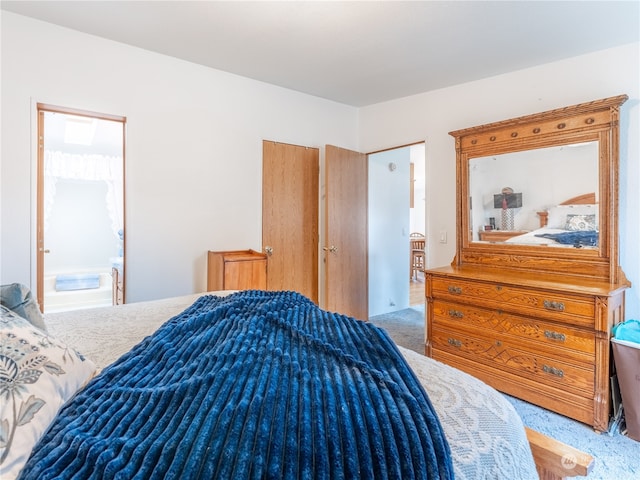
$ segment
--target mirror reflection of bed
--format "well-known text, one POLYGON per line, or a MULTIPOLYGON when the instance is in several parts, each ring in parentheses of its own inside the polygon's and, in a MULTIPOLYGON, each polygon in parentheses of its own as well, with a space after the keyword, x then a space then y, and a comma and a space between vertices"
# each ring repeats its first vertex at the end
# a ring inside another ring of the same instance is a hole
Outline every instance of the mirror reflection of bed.
POLYGON ((540 227, 527 233, 509 238, 506 242, 528 245, 538 245, 583 248, 598 248, 598 207, 596 200, 595 193, 589 193, 566 200, 558 205, 537 213, 540 219, 540 227))
POLYGON ((503 231, 497 230, 493 236, 486 234, 489 232, 482 232, 479 240, 493 242, 500 241, 511 244, 528 245, 537 245, 553 247, 598 248, 598 206, 595 193, 588 193, 571 198, 545 210, 536 212, 539 218, 539 227, 532 230, 503 231))
MULTIPOLYGON (((505 153, 473 158, 469 159, 469 181, 471 241, 509 242, 519 244, 564 246, 556 241, 543 240, 535 237, 536 233, 521 237, 517 233, 531 232, 542 227, 539 212, 553 212, 559 205, 584 205, 585 201, 581 196, 586 192, 597 192, 599 187, 598 169, 598 153, 599 145, 597 141, 588 141, 505 153), (522 206, 510 210, 514 217, 514 228, 506 230, 500 223, 501 210, 494 207, 494 195, 500 193, 506 184, 522 195, 522 206), (491 218, 497 226, 491 229, 491 218)), ((592 205, 596 203, 594 193, 589 201, 592 205)), ((559 224, 552 227, 563 230, 564 225, 559 224)), ((565 247, 574 247, 565 243, 565 247)))

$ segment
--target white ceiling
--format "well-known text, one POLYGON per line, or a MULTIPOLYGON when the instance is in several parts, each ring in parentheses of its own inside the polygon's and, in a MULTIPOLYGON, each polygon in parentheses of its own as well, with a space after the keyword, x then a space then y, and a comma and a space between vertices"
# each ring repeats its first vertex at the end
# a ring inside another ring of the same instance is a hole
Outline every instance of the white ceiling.
POLYGON ((138 47, 353 106, 363 106, 492 76, 640 40, 640 1, 379 1, 259 2, 233 1, 16 1, 1 0, 2 9, 138 47))

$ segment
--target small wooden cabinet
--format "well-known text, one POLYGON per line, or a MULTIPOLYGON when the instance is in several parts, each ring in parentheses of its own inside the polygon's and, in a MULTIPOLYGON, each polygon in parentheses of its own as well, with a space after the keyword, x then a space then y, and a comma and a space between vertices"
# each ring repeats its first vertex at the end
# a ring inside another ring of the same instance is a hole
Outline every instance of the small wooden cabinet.
POLYGON ((266 289, 267 283, 267 255, 263 253, 252 250, 238 250, 234 251, 208 251, 207 288, 208 291, 226 290, 244 290, 255 289, 262 290, 266 289))
POLYGON ((507 240, 513 237, 525 234, 528 231, 520 230, 492 230, 488 231, 479 231, 479 237, 481 241, 502 242, 507 240))

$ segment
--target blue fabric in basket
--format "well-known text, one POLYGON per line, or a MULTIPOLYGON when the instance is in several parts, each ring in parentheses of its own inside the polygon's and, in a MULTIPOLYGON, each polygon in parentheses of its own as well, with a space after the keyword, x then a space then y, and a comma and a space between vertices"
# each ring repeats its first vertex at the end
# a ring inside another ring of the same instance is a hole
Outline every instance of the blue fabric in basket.
POLYGON ((614 327, 612 331, 613 335, 616 339, 621 340, 632 342, 640 344, 640 321, 631 319, 624 322, 620 323, 614 327))
POLYGON ((435 411, 419 381, 385 331, 369 323, 319 309, 310 299, 293 292, 242 291, 225 297, 203 296, 102 372, 64 408, 34 450, 21 475, 21 479, 172 479, 453 479, 453 471, 450 450, 435 411))

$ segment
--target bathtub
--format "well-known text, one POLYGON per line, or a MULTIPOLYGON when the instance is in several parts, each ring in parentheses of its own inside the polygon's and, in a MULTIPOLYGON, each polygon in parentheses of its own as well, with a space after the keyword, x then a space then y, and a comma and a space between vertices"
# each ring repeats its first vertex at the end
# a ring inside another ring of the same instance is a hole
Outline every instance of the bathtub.
POLYGON ((67 272, 63 273, 47 275, 44 279, 44 312, 48 313, 95 307, 108 306, 112 306, 112 276, 110 271, 103 272, 73 272, 72 276, 88 274, 91 279, 97 274, 97 289, 90 280, 87 284, 92 288, 82 288, 82 282, 74 282, 67 272), (67 287, 63 287, 66 283, 67 287))

